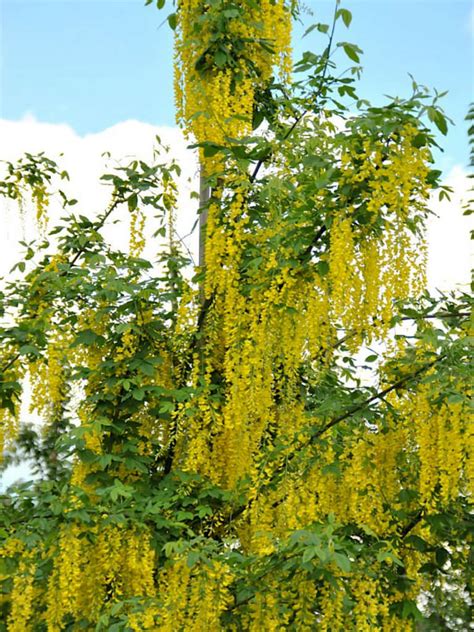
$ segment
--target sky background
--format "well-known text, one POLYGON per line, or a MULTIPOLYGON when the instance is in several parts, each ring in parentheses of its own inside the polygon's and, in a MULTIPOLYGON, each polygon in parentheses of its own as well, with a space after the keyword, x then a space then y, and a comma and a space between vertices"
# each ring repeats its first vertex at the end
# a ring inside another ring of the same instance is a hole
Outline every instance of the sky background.
MULTIPOLYGON (((159 126, 174 126, 174 109, 172 89, 172 32, 164 21, 173 6, 169 0, 161 12, 153 5, 145 8, 143 0, 0 0, 1 48, 0 118, 17 121, 29 113, 44 122, 69 124, 78 134, 95 133, 129 118, 159 126)), ((468 161, 465 116, 469 102, 473 100, 473 3, 467 0, 347 0, 341 4, 353 12, 353 22, 348 32, 341 24, 337 38, 357 43, 363 50, 364 73, 360 88, 360 95, 379 103, 383 94, 407 96, 411 88, 410 71, 418 82, 448 93, 444 101, 446 112, 457 123, 444 141, 445 155, 437 157, 443 170, 468 161)), ((306 26, 296 26, 294 39, 295 59, 308 49, 321 50, 324 38, 316 32, 301 40, 305 27, 316 21, 329 22, 334 6, 333 0, 306 0, 302 19, 306 26)))

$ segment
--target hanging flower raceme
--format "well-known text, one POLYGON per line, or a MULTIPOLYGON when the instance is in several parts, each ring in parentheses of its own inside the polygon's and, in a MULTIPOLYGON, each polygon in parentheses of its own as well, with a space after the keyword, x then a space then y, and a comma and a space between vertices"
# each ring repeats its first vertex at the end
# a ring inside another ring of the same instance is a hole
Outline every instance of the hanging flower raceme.
POLYGON ((330 229, 330 246, 328 259, 332 318, 353 334, 348 346, 355 351, 360 345, 362 331, 368 343, 373 338, 382 338, 386 335, 395 312, 394 303, 408 295, 419 296, 425 289, 426 245, 423 229, 423 220, 426 214, 426 204, 430 190, 428 179, 430 155, 427 149, 414 144, 418 129, 412 124, 406 124, 385 141, 369 139, 363 140, 360 147, 351 139, 341 155, 341 190, 350 191, 346 209, 337 211, 330 229))
POLYGON ((21 397, 21 382, 24 376, 25 371, 24 366, 15 360, 17 359, 13 352, 9 350, 5 355, 0 356, 0 376, 1 382, 5 385, 3 391, 0 412, 0 463, 3 459, 4 455, 4 451, 8 449, 11 443, 16 437, 18 433, 20 424, 21 397))
POLYGON ((229 3, 223 1, 209 3, 202 0, 180 0, 178 4, 175 46, 175 93, 178 123, 200 143, 210 142, 224 146, 229 139, 238 139, 251 132, 256 90, 265 87, 272 75, 274 66, 278 66, 283 79, 288 80, 291 64, 291 13, 295 2, 286 0, 266 0, 256 3, 245 0, 229 3))

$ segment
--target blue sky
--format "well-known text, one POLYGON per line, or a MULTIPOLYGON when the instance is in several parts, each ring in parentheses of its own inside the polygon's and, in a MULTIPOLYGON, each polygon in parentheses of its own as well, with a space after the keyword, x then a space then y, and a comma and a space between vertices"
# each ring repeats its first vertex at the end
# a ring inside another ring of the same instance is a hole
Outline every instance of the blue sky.
MULTIPOLYGON (((172 7, 159 12, 153 7, 144 8, 142 0, 0 0, 1 40, 0 117, 16 121, 28 113, 45 122, 68 124, 80 134, 96 132, 124 120, 135 119, 156 125, 174 125, 172 85, 172 34, 166 24, 160 25, 172 7)), ((472 3, 468 0, 347 0, 341 5, 353 11, 353 22, 348 32, 341 24, 338 38, 356 43, 364 50, 364 75, 358 93, 378 103, 384 94, 408 95, 410 89, 409 71, 420 83, 450 92, 444 101, 446 112, 457 124, 443 143, 446 150, 439 163, 446 170, 454 164, 466 165, 468 152, 464 117, 469 103, 473 98, 473 50, 472 3)), ((333 9, 333 0, 306 0, 306 4, 315 14, 303 16, 307 25, 315 21, 328 21, 333 9)), ((320 48, 322 42, 315 33, 301 41, 302 28, 297 27, 294 40, 296 57, 304 50, 320 48)))

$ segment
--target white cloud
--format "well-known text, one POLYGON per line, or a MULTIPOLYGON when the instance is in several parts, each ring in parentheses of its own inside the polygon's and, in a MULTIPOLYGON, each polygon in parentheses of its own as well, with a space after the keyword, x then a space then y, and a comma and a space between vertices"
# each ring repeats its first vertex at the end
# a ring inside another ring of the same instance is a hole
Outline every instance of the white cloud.
POLYGON ((471 256, 470 233, 472 226, 469 216, 463 216, 463 207, 467 200, 474 195, 468 193, 472 185, 465 170, 460 166, 455 166, 451 170, 443 183, 453 188, 453 193, 450 201, 445 199, 440 202, 437 195, 432 197, 431 208, 437 215, 429 219, 427 232, 429 249, 428 270, 428 281, 430 289, 450 290, 461 287, 467 291, 470 280, 471 256))
MULTIPOLYGON (((71 183, 65 183, 63 188, 80 202, 74 209, 87 215, 99 212, 105 208, 109 198, 109 189, 99 182, 99 176, 116 164, 117 159, 124 164, 135 157, 151 162, 156 135, 160 136, 163 143, 171 146, 171 155, 176 158, 183 169, 177 227, 179 233, 184 236, 193 225, 196 215, 196 202, 189 197, 190 190, 197 188, 197 167, 194 156, 186 147, 186 142, 178 128, 158 127, 132 120, 120 123, 95 134, 80 136, 68 125, 38 122, 30 113, 19 121, 0 120, 0 136, 2 140, 0 159, 14 161, 26 151, 33 153, 43 151, 50 157, 57 160, 71 174, 71 183), (110 152, 113 158, 108 161, 101 154, 106 151, 110 152), (193 179, 192 185, 186 182, 188 178, 193 179), (64 153, 63 158, 58 158, 60 153, 64 153)), ((466 172, 459 166, 454 166, 446 178, 445 183, 453 187, 454 191, 451 201, 440 202, 433 196, 431 207, 439 217, 430 219, 428 229, 429 251, 428 277, 430 288, 451 289, 460 284, 468 284, 470 275, 469 252, 470 247, 468 218, 462 216, 462 207, 470 185, 466 172)), ((32 239, 36 236, 32 222, 21 223, 16 206, 2 202, 0 224, 3 228, 0 232, 0 274, 6 274, 20 254, 17 244, 20 239, 32 239)), ((126 211, 120 216, 121 224, 111 226, 107 235, 118 247, 125 247, 128 236, 126 211)), ((195 255, 197 249, 197 233, 187 243, 195 255)), ((52 210, 52 224, 60 214, 60 207, 52 210)), ((156 249, 156 242, 152 243, 147 254, 152 256, 156 249)))
MULTIPOLYGON (((111 170, 120 162, 123 166, 135 158, 141 159, 148 163, 152 162, 156 134, 160 137, 163 144, 171 147, 170 155, 176 159, 184 171, 180 180, 180 210, 176 228, 180 234, 186 234, 193 224, 196 211, 196 202, 189 198, 190 191, 197 187, 197 167, 193 153, 186 149, 187 144, 178 128, 158 127, 132 120, 120 123, 95 134, 80 136, 68 125, 37 122, 31 114, 18 121, 0 120, 0 136, 2 143, 0 159, 14 162, 26 152, 37 153, 42 151, 70 173, 71 182, 62 181, 61 187, 69 195, 80 201, 72 210, 90 216, 104 210, 110 198, 110 188, 100 183, 99 176, 111 170), (111 158, 102 157, 103 152, 110 152, 111 158), (190 184, 186 181, 190 178, 194 181, 190 184)), ((31 221, 22 222, 16 205, 2 200, 0 223, 3 228, 0 233, 0 275, 6 275, 18 258, 20 251, 17 244, 19 240, 31 240, 38 236, 31 221)), ((117 215, 121 222, 107 231, 107 235, 117 247, 125 247, 128 239, 128 218, 125 210, 117 215)), ((51 208, 51 226, 62 215, 60 204, 51 208)), ((151 241, 146 254, 152 257, 158 248, 156 242, 151 241)), ((196 250, 197 236, 193 235, 189 242, 191 249, 196 250)))

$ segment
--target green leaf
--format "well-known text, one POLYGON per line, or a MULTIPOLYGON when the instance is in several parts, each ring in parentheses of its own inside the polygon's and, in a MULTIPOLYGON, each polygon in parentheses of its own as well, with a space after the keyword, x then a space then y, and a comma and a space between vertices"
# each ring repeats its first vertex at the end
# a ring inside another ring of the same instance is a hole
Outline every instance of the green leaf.
POLYGON ((419 536, 415 535, 409 535, 405 540, 406 543, 411 545, 416 550, 420 552, 426 552, 430 548, 428 543, 419 536))
POLYGON ((213 513, 211 507, 207 506, 199 506, 197 512, 197 513, 200 519, 208 515, 210 516, 213 513))
POLYGON ((446 135, 448 130, 447 123, 446 119, 441 112, 437 111, 434 121, 434 122, 436 126, 440 131, 443 135, 446 135))
POLYGON ((204 143, 202 144, 203 148, 203 152, 205 157, 211 157, 215 155, 223 149, 223 146, 211 143, 204 143))
POLYGON ((401 612, 402 618, 412 618, 416 620, 421 619, 422 615, 414 601, 406 600, 402 602, 402 610, 401 612))
POLYGON ((121 334, 132 329, 133 325, 130 323, 120 323, 116 328, 116 332, 120 334, 121 334))
POLYGON ((22 355, 32 354, 36 356, 40 356, 40 353, 36 346, 29 345, 22 345, 19 350, 19 354, 22 355))
POLYGON ((351 568, 351 564, 350 559, 344 554, 335 552, 333 556, 334 560, 338 566, 343 572, 348 573, 350 572, 351 568))
POLYGON ((303 37, 305 37, 315 29, 322 33, 326 34, 329 30, 329 25, 327 24, 320 23, 316 23, 307 28, 307 29, 303 35, 303 37))
POLYGON ((342 47, 345 53, 349 58, 350 59, 355 62, 358 63, 360 62, 359 51, 358 47, 352 44, 347 43, 343 43, 342 47))
POLYGON ((80 344, 84 345, 89 346, 96 344, 100 345, 104 343, 105 339, 100 335, 96 334, 95 332, 90 329, 86 329, 79 332, 71 346, 74 347, 80 344))
POLYGON ((319 261, 316 265, 316 267, 317 271, 320 276, 325 276, 328 274, 329 270, 329 266, 328 262, 324 261, 319 261))
POLYGON ((227 54, 223 51, 219 49, 214 55, 214 62, 217 67, 221 68, 225 66, 228 60, 228 58, 227 54))
POLYGON ((200 553, 197 551, 192 551, 188 554, 187 558, 186 563, 189 568, 193 568, 200 558, 200 553))
POLYGON ((322 473, 326 475, 330 474, 331 475, 340 476, 341 474, 340 464, 336 460, 335 462, 328 464, 324 465, 322 469, 322 473))
POLYGON ((132 391, 132 396, 135 400, 140 401, 144 400, 145 392, 143 389, 139 388, 132 391))
POLYGON ((175 30, 177 25, 177 14, 175 13, 173 13, 169 15, 167 19, 169 25, 172 30, 175 30))
POLYGON ((386 562, 393 563, 399 566, 403 566, 403 562, 391 552, 389 551, 379 551, 377 555, 377 561, 380 562, 386 562))
POLYGON ((442 547, 440 547, 436 549, 435 554, 435 558, 437 563, 439 567, 443 567, 445 565, 449 558, 449 554, 447 550, 442 547))
POLYGON ((447 121, 445 117, 441 111, 432 106, 427 108, 427 112, 429 120, 432 121, 443 135, 447 135, 447 121))
POLYGON ((349 28, 350 25, 352 20, 352 15, 350 11, 346 9, 339 9, 337 12, 336 16, 337 18, 341 17, 346 27, 349 28))
POLYGON ((231 19, 239 17, 242 15, 242 10, 237 8, 228 8, 230 9, 225 9, 222 13, 223 16, 229 19, 231 19))
POLYGON ((171 412, 174 410, 174 406, 173 402, 169 401, 163 401, 160 406, 159 411, 162 414, 166 413, 171 412))
POLYGON ((151 364, 147 362, 143 362, 139 365, 138 369, 144 374, 150 377, 153 377, 156 373, 156 368, 151 364))
POLYGON ((428 141, 426 134, 419 132, 412 140, 412 144, 415 148, 419 148, 427 145, 427 139, 428 141))
POLYGON ((132 193, 127 200, 128 208, 129 211, 132 212, 137 208, 138 202, 138 196, 136 193, 132 193))
POLYGON ((436 185, 442 173, 441 171, 436 169, 433 169, 428 172, 428 174, 426 178, 426 182, 431 185, 434 186, 436 185))
POLYGON ((308 546, 310 547, 306 547, 303 553, 302 558, 302 562, 305 563, 309 561, 315 557, 316 556, 318 551, 316 546, 308 546))

